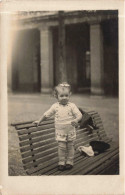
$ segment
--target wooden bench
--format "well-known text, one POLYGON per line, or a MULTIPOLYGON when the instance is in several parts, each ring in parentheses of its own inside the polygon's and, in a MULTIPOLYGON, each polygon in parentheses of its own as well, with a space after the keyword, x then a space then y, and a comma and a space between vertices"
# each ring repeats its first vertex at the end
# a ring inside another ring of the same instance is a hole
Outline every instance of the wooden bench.
POLYGON ((101 175, 105 174, 109 175, 114 174, 119 174, 119 148, 117 144, 112 142, 107 136, 104 130, 102 122, 100 117, 98 113, 94 111, 91 111, 87 113, 90 114, 94 121, 97 127, 97 129, 90 133, 87 128, 77 128, 77 138, 75 142, 75 150, 76 148, 74 163, 74 167, 70 170, 66 170, 62 172, 58 170, 58 161, 57 146, 57 142, 55 141, 55 137, 54 120, 50 119, 46 121, 41 123, 41 125, 37 127, 31 123, 34 121, 30 121, 23 123, 15 123, 11 124, 16 128, 18 134, 20 150, 22 158, 23 166, 26 171, 27 175, 97 175, 101 175), (96 156, 92 157, 81 155, 79 151, 77 150, 78 146, 88 146, 91 140, 100 140, 105 142, 110 143, 111 147, 105 152, 96 156))

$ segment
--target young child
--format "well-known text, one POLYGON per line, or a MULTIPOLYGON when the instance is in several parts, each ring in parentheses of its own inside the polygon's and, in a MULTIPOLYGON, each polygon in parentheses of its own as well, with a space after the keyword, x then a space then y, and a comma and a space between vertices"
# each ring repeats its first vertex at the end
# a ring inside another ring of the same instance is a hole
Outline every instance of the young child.
POLYGON ((62 171, 66 169, 70 169, 73 167, 74 153, 74 144, 73 142, 76 138, 76 132, 75 127, 82 118, 82 114, 81 113, 74 103, 69 102, 69 100, 71 93, 71 88, 69 84, 67 83, 62 83, 55 87, 54 92, 54 94, 58 101, 52 105, 48 111, 46 111, 40 119, 39 121, 38 121, 33 122, 39 125, 40 123, 53 115, 55 116, 55 133, 56 139, 58 143, 58 155, 59 159, 58 168, 61 172, 62 171))

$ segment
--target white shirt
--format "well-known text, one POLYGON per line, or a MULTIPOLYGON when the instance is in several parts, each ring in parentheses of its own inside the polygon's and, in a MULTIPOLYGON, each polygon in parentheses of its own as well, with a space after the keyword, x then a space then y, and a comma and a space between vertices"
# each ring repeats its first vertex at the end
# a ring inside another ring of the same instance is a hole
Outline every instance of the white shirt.
POLYGON ((71 121, 78 117, 82 116, 81 112, 79 110, 75 104, 70 102, 69 102, 65 105, 63 105, 58 102, 54 104, 50 107, 50 109, 44 113, 44 116, 48 117, 47 118, 52 116, 53 114, 55 117, 55 124, 71 124, 71 121))
POLYGON ((76 139, 76 134, 75 127, 71 125, 72 120, 73 120, 78 117, 82 117, 82 115, 78 108, 77 107, 74 103, 69 102, 65 105, 63 105, 58 102, 54 104, 53 104, 49 110, 44 113, 44 117, 45 116, 48 118, 52 116, 53 114, 55 117, 55 121, 56 139, 58 141, 72 141, 76 139))

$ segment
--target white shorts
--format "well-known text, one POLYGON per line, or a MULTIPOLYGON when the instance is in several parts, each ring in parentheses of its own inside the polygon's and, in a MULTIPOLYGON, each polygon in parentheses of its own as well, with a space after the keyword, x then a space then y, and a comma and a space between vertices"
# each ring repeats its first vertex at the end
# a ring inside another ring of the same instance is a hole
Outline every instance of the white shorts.
POLYGON ((55 126, 56 132, 55 133, 57 142, 58 141, 62 141, 67 142, 68 141, 72 141, 76 139, 76 131, 75 127, 70 124, 56 124, 55 126))

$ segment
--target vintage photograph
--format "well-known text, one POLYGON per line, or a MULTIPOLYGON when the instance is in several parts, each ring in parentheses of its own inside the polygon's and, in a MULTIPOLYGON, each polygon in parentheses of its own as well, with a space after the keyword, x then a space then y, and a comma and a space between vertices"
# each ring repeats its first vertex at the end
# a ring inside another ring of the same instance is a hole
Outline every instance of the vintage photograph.
POLYGON ((11 29, 10 48, 8 60, 7 75, 8 105, 8 176, 45 176, 98 175, 120 175, 119 154, 119 72, 119 14, 118 10, 108 10, 81 10, 35 11, 19 11, 12 14, 11 29))

